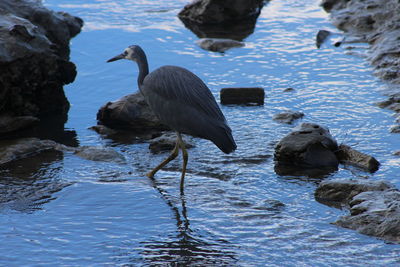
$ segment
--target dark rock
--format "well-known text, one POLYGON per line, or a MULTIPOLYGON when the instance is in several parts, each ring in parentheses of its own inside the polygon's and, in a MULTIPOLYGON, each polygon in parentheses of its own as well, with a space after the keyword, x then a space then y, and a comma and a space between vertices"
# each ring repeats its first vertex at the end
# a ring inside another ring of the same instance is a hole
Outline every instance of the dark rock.
POLYGON ((343 205, 348 205, 353 198, 355 196, 363 192, 372 191, 382 191, 395 188, 391 185, 386 182, 382 181, 356 180, 349 180, 351 179, 342 180, 336 179, 338 180, 332 180, 322 181, 319 185, 315 192, 315 196, 316 200, 324 204, 335 206, 335 203, 339 203, 343 205))
POLYGON ((356 230, 360 233, 381 238, 393 242, 400 242, 400 192, 397 190, 387 190, 385 191, 374 191, 364 192, 356 195, 350 203, 350 215, 344 216, 334 223, 342 227, 356 230))
POLYGON ((113 102, 109 102, 100 108, 97 114, 98 123, 113 129, 119 129, 128 130, 132 133, 144 133, 150 131, 162 131, 170 129, 161 123, 151 110, 141 93, 137 91, 137 93, 125 96, 118 100, 113 102))
POLYGON ((125 163, 126 159, 125 161, 125 157, 111 148, 99 147, 81 146, 83 147, 76 148, 74 153, 78 156, 85 159, 95 161, 110 162, 121 163, 125 163))
POLYGON ((342 217, 334 223, 345 228, 353 229, 363 234, 369 235, 381 238, 389 241, 400 242, 400 192, 394 186, 383 181, 351 180, 332 180, 321 182, 315 193, 316 200, 324 204, 340 208, 345 207, 349 208, 350 214, 342 217))
MULTIPOLYGON (((175 146, 177 138, 175 133, 166 133, 164 134, 151 140, 150 141, 149 148, 151 152, 155 154, 167 151, 172 151, 175 146)), ((185 144, 186 149, 193 148, 194 146, 193 144, 189 142, 187 138, 183 135, 183 140, 185 144)))
POLYGON ((366 170, 370 172, 374 172, 378 170, 380 165, 380 163, 373 157, 365 154, 353 149, 347 145, 341 144, 336 152, 336 155, 340 162, 340 163, 347 164, 361 168, 366 170))
POLYGON ((9 133, 29 127, 34 124, 38 123, 39 119, 35 117, 29 116, 24 116, 14 117, 3 115, 4 116, 0 116, 0 134, 9 133))
POLYGON ((24 116, 36 117, 40 119, 44 117, 66 115, 69 108, 69 103, 64 94, 63 85, 72 82, 76 75, 75 65, 69 61, 69 42, 72 37, 79 33, 83 23, 81 19, 63 13, 51 11, 44 7, 40 1, 14 0, 2 0, 0 4, 0 66, 1 70, 0 75, 0 114, 13 117, 24 116))
POLYGON ((316 44, 317 48, 320 48, 321 45, 326 39, 330 34, 330 31, 324 30, 319 30, 316 36, 316 44))
POLYGON ((259 88, 255 87, 257 88, 222 88, 220 92, 220 98, 221 104, 225 105, 232 104, 250 104, 263 105, 264 103, 264 99, 265 93, 263 88, 259 88))
POLYGON ((53 150, 59 150, 62 146, 55 142, 50 140, 40 140, 36 138, 22 138, 24 139, 8 140, 4 140, 0 141, 0 166, 11 162, 17 160, 25 158, 34 156, 44 151, 53 150))
POLYGON ((285 89, 284 88, 283 92, 291 92, 295 91, 295 89, 291 87, 289 87, 285 89))
POLYGON ((216 52, 220 52, 222 53, 231 48, 238 47, 244 47, 245 43, 230 39, 210 38, 202 38, 196 41, 196 42, 202 49, 211 51, 216 52))
POLYGON ((231 0, 227 1, 211 0, 197 0, 187 5, 179 12, 178 16, 185 25, 185 26, 191 30, 200 38, 226 38, 241 41, 253 32, 258 17, 265 0, 231 0))
POLYGON ((399 151, 395 151, 393 154, 393 155, 398 156, 400 156, 400 149, 399 151))
POLYGON ((275 164, 275 169, 279 174, 282 173, 287 174, 284 167, 288 166, 291 170, 293 166, 301 169, 306 168, 324 168, 328 171, 336 170, 339 163, 335 155, 335 153, 338 148, 337 143, 331 135, 328 129, 313 123, 303 123, 294 129, 291 133, 286 136, 276 145, 274 154, 275 164))
POLYGON ((300 112, 288 111, 277 114, 275 114, 272 119, 279 122, 283 123, 290 124, 295 120, 302 118, 304 115, 304 113, 300 112))
POLYGON ((390 129, 390 132, 393 133, 400 133, 400 125, 394 125, 396 126, 392 126, 390 129))

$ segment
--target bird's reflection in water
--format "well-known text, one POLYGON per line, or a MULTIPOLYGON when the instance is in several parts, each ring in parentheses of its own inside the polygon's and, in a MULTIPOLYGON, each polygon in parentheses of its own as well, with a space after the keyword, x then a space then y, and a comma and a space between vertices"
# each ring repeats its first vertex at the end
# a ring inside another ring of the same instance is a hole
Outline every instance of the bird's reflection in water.
POLYGON ((181 193, 180 200, 181 207, 179 208, 175 205, 176 200, 172 201, 170 195, 158 185, 156 180, 152 177, 151 181, 153 186, 160 194, 162 198, 172 211, 176 220, 176 224, 177 228, 176 235, 167 237, 166 239, 174 239, 171 241, 163 241, 153 240, 142 242, 143 248, 141 252, 142 260, 147 264, 151 266, 163 265, 174 266, 235 266, 237 263, 237 258, 232 244, 225 240, 205 240, 209 238, 197 236, 195 232, 191 230, 187 212, 184 192, 181 193))

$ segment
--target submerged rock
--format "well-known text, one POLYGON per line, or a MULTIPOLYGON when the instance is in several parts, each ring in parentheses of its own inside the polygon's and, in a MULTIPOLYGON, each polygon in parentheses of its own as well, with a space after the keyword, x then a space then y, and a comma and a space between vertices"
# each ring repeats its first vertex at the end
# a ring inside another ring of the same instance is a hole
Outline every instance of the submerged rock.
POLYGON ((74 154, 82 158, 89 160, 95 161, 110 162, 123 163, 126 161, 124 156, 119 153, 113 149, 111 148, 103 147, 99 147, 81 146, 83 147, 76 148, 74 154))
POLYGON ((246 45, 242 42, 230 39, 212 38, 202 38, 196 41, 196 42, 202 49, 211 51, 215 52, 219 52, 222 53, 229 49, 236 47, 242 47, 246 45))
POLYGON ((263 88, 260 88, 257 87, 253 88, 222 88, 220 91, 220 98, 221 104, 225 105, 232 104, 248 104, 263 105, 264 103, 264 99, 265 93, 263 88))
POLYGON ((272 119, 278 122, 283 123, 290 124, 294 121, 303 117, 304 117, 304 113, 300 112, 291 111, 287 111, 285 112, 279 113, 274 115, 272 119))
MULTIPOLYGON (((27 116, 39 118, 56 115, 66 115, 69 108, 69 103, 64 94, 63 85, 70 83, 75 79, 76 73, 75 65, 69 61, 69 40, 79 33, 83 24, 82 20, 62 12, 54 12, 44 7, 40 1, 14 0, 2 0, 0 4, 0 64, 2 68, 0 75, 0 115, 12 117, 20 117, 27 116)), ((13 127, 1 127, 0 132, 4 133, 8 130, 14 131, 18 129, 13 127)))
POLYGON ((337 169, 339 162, 335 154, 338 148, 337 142, 330 134, 329 129, 313 123, 303 123, 295 128, 276 145, 274 154, 275 164, 275 170, 278 174, 287 175, 287 170, 294 171, 293 167, 300 170, 317 168, 320 169, 324 168, 328 172, 337 169))
POLYGON ((363 234, 369 235, 381 238, 389 241, 400 242, 400 192, 394 186, 383 181, 336 180, 322 182, 318 187, 315 193, 316 200, 328 205, 338 207, 338 202, 342 204, 340 207, 348 207, 350 213, 338 219, 335 224, 345 228, 353 229, 363 234))
POLYGON ((320 48, 321 45, 331 33, 330 31, 324 30, 319 30, 316 36, 316 44, 317 48, 320 48))
POLYGON ((112 129, 119 129, 128 130, 132 133, 138 133, 140 134, 151 131, 162 131, 170 129, 160 122, 148 105, 141 93, 136 93, 125 96, 118 100, 113 102, 109 102, 101 107, 97 114, 97 119, 99 124, 104 125, 112 129))
MULTIPOLYGON (((172 151, 175 146, 177 138, 176 134, 174 133, 169 132, 151 140, 150 141, 149 148, 152 153, 155 154, 167 151, 172 151)), ((185 149, 193 148, 194 146, 191 142, 190 143, 186 137, 187 136, 182 136, 182 138, 185 144, 185 149)))

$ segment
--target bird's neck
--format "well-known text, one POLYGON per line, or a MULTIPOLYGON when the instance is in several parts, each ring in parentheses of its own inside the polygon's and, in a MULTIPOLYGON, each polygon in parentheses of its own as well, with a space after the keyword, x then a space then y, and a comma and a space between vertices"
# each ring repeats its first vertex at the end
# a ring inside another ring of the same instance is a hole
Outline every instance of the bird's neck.
POLYGON ((139 68, 139 72, 138 79, 137 81, 140 89, 143 84, 144 78, 148 75, 149 71, 148 64, 146 56, 143 51, 142 59, 144 60, 137 61, 138 66, 139 68))

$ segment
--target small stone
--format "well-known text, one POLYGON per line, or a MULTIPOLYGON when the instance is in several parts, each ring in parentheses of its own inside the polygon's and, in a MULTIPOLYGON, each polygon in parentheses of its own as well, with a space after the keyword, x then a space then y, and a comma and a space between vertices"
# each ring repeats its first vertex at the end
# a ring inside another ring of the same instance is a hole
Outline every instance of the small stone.
POLYGON ((400 125, 394 125, 396 126, 392 126, 390 129, 390 132, 393 133, 400 133, 400 125))
POLYGON ((102 147, 97 147, 83 146, 76 149, 75 154, 76 155, 82 158, 94 161, 113 162, 119 163, 123 163, 126 161, 125 160, 124 156, 114 150, 110 148, 102 147))
POLYGON ((256 87, 254 88, 243 88, 237 87, 239 88, 222 88, 220 92, 220 98, 221 104, 225 105, 234 104, 242 104, 251 105, 249 104, 258 105, 263 105, 264 103, 264 99, 265 93, 263 88, 256 87))
POLYGON ((278 122, 289 124, 291 124, 293 121, 301 118, 304 117, 304 113, 300 112, 289 111, 280 113, 274 115, 272 119, 278 122))
POLYGON ((344 164, 347 164, 364 169, 370 172, 374 172, 378 170, 380 165, 380 163, 373 157, 353 149, 347 145, 341 144, 338 149, 336 153, 336 155, 340 162, 344 164))
POLYGON ((331 33, 330 31, 324 30, 319 30, 316 36, 316 44, 317 48, 320 48, 321 45, 331 33))
MULTIPOLYGON (((177 138, 175 133, 166 133, 164 134, 151 140, 149 146, 150 151, 154 154, 156 154, 168 151, 172 151, 176 144, 176 142, 177 138)), ((185 144, 185 148, 187 149, 192 148, 195 146, 187 140, 186 136, 182 136, 183 141, 185 144)))
POLYGON ((289 87, 285 89, 284 88, 283 92, 291 92, 295 91, 295 89, 291 87, 289 87))
POLYGON ((196 42, 202 49, 210 51, 224 53, 226 50, 237 47, 241 47, 245 46, 245 43, 238 41, 230 39, 214 38, 202 38, 196 41, 196 42))

